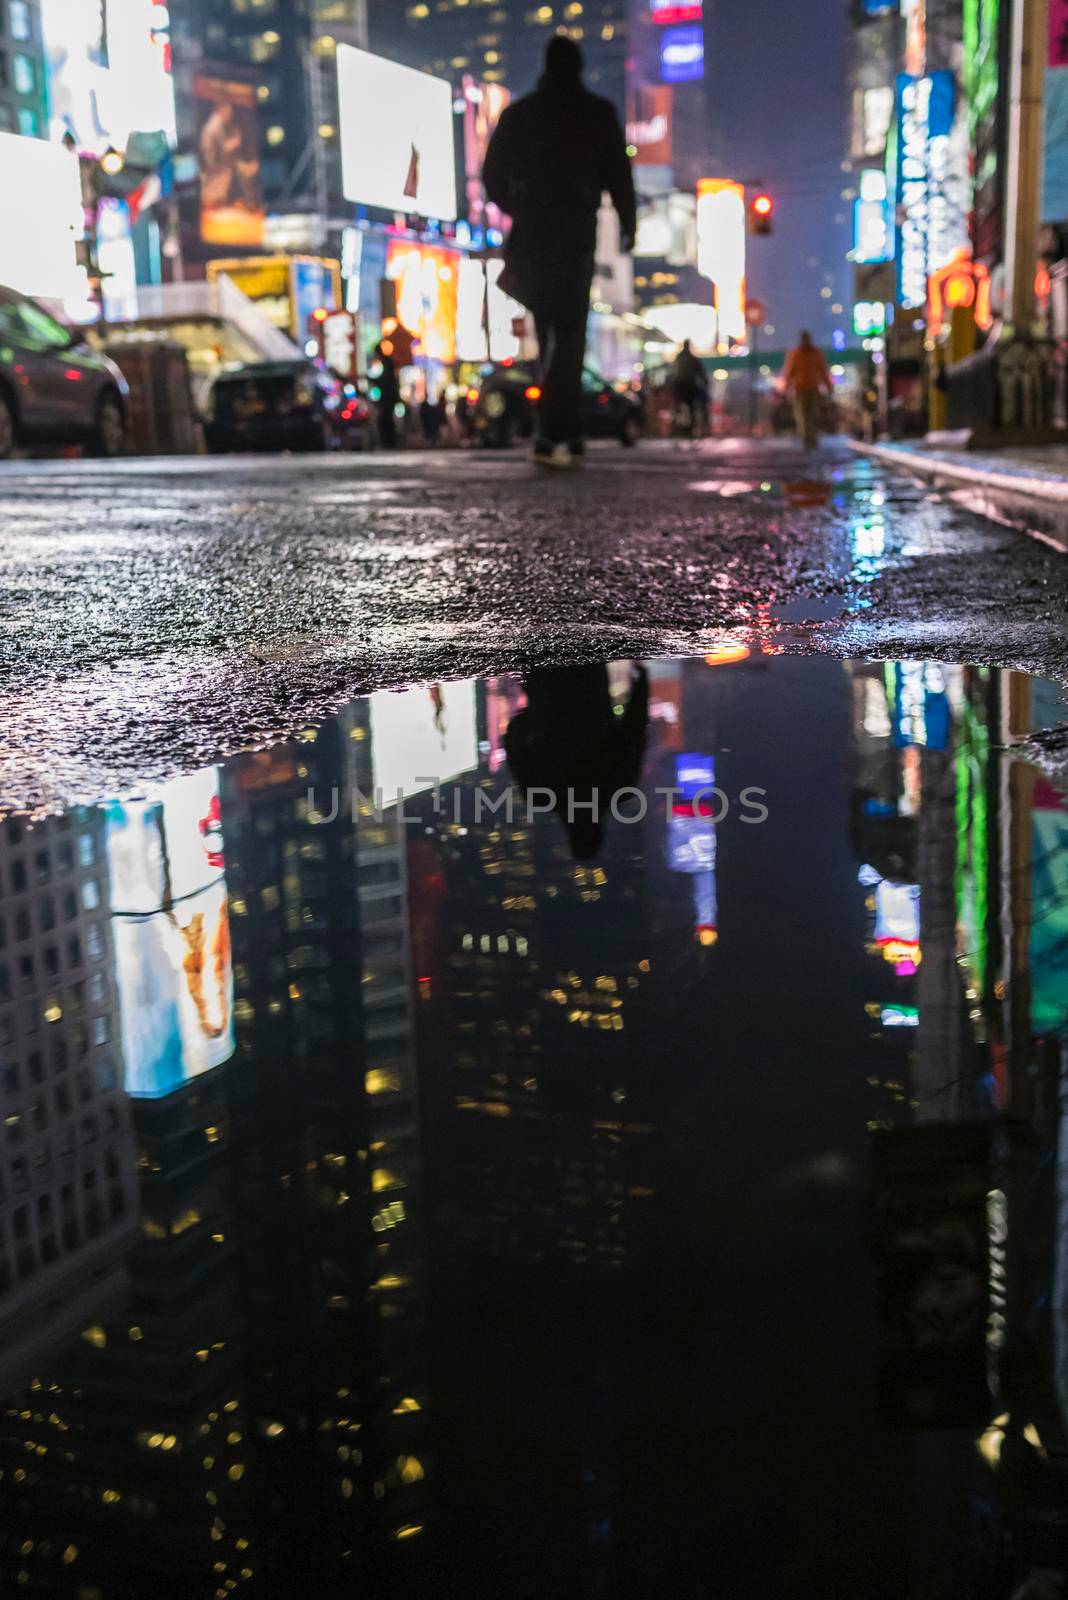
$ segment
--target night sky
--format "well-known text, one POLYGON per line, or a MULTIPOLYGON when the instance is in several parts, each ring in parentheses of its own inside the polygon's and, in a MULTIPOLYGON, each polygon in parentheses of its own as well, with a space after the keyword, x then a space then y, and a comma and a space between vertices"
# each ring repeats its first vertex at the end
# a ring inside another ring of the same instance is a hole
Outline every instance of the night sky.
POLYGON ((766 302, 775 333, 767 342, 772 349, 792 345, 801 326, 809 326, 820 343, 829 346, 833 327, 844 327, 851 342, 851 267, 845 257, 851 246, 851 204, 840 197, 850 178, 840 170, 847 144, 847 99, 845 83, 847 0, 714 0, 708 29, 707 60, 715 141, 724 161, 724 176, 764 181, 776 202, 774 235, 749 239, 750 294, 766 302), (832 288, 831 299, 820 298, 823 286, 832 288), (834 303, 842 304, 842 314, 830 312, 834 303))

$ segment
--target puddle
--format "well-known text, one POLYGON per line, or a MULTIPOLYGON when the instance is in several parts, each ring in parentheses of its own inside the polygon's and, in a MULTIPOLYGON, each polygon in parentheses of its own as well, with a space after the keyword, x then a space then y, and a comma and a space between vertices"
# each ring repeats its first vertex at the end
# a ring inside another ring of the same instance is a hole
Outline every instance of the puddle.
POLYGON ((0 1054, 4 1124, 0 1184, 0 1465, 3 1590, 55 1597, 393 1594, 499 1596, 1012 1596, 1036 1570, 1068 1571, 1065 1165, 1059 1142, 1068 1002, 1068 779, 1027 760, 1026 736, 1065 719, 1054 686, 1007 671, 765 655, 740 637, 703 659, 546 672, 372 695, 303 737, 167 784, 156 796, 0 825, 0 1054))

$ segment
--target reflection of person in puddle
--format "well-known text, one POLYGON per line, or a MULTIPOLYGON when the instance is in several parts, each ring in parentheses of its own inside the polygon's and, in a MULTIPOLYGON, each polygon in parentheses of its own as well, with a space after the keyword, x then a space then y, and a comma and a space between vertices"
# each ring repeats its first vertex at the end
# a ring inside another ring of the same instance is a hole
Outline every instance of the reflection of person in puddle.
POLYGON ((613 705, 606 666, 532 670, 524 680, 528 706, 513 717, 505 736, 505 749, 514 780, 523 791, 549 790, 554 798, 553 808, 563 824, 575 860, 589 860, 599 852, 604 840, 605 819, 618 792, 635 787, 640 779, 648 722, 648 678, 643 666, 634 667, 630 696, 624 707, 613 705))

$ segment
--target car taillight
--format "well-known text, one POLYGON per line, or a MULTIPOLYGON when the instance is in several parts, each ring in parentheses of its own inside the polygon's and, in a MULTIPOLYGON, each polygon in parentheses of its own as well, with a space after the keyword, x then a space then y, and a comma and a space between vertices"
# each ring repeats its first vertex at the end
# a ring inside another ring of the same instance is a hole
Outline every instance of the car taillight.
POLYGON ((473 404, 478 402, 479 396, 479 390, 472 388, 467 391, 466 397, 469 403, 473 404))
POLYGON ((525 397, 529 402, 534 403, 540 400, 542 396, 542 389, 536 385, 529 385, 525 391, 525 397))

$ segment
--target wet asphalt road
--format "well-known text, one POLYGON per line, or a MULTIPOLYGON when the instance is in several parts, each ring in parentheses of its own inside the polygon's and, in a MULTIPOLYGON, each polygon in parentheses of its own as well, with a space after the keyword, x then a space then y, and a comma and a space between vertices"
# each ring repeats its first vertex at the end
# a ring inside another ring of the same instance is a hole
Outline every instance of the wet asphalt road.
POLYGON ((584 474, 544 475, 519 453, 459 452, 335 458, 255 457, 11 463, 0 466, 0 715, 0 795, 4 808, 60 805, 143 788, 242 747, 284 736, 369 688, 610 656, 703 653, 724 630, 753 632, 784 618, 786 648, 855 656, 918 657, 1019 667, 1068 682, 1068 556, 975 515, 911 478, 892 477, 840 445, 807 461, 789 444, 717 443, 596 449, 584 474))

